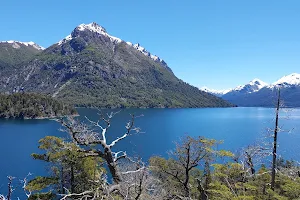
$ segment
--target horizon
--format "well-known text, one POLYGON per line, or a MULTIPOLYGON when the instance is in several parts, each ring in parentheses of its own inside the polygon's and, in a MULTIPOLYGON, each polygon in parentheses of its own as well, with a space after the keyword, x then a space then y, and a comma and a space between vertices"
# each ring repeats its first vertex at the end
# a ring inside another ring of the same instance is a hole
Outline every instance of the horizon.
POLYGON ((14 40, 23 42, 32 41, 46 48, 69 35, 75 27, 83 23, 87 24, 94 22, 105 28, 110 35, 114 36, 133 43, 139 43, 149 51, 166 61, 177 77, 190 84, 200 88, 205 86, 211 89, 222 90, 236 87, 241 84, 245 84, 256 78, 268 83, 272 83, 284 76, 299 72, 298 67, 300 63, 299 55, 300 51, 300 29, 296 26, 300 15, 297 9, 300 5, 297 1, 282 2, 264 1, 240 2, 236 0, 225 2, 214 1, 206 2, 193 1, 188 3, 167 1, 154 1, 150 4, 144 2, 134 1, 130 3, 126 2, 91 2, 87 3, 76 1, 71 4, 66 1, 62 2, 56 0, 46 3, 35 0, 28 2, 20 2, 16 0, 3 1, 1 15, 5 31, 0 32, 0 41, 14 40))

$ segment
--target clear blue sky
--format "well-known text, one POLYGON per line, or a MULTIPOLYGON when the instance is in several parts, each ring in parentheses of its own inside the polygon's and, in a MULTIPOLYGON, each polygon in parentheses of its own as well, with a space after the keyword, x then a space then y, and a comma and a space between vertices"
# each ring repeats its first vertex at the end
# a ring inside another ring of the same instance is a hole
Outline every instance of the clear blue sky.
POLYGON ((217 89, 226 89, 245 83, 255 78, 259 78, 266 82, 274 82, 282 76, 295 72, 300 73, 300 0, 253 0, 249 1, 235 0, 211 0, 207 1, 197 0, 192 1, 160 0, 145 1, 141 0, 84 0, 52 0, 48 1, 34 0, 0 0, 0 6, 1 10, 0 15, 1 23, 0 40, 10 40, 33 41, 43 46, 47 47, 68 35, 78 24, 96 22, 106 28, 109 33, 126 41, 138 42, 152 53, 158 55, 165 60, 177 76, 187 82, 199 87, 204 86, 217 89))

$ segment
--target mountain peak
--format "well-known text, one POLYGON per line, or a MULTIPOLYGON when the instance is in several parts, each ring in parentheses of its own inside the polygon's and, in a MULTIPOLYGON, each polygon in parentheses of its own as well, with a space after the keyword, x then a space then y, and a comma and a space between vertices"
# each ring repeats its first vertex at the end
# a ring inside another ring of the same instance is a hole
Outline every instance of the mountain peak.
POLYGON ((256 78, 254 79, 247 84, 245 85, 241 85, 233 89, 232 91, 235 91, 247 93, 257 92, 258 91, 264 87, 266 87, 268 84, 264 82, 259 79, 256 78))
POLYGON ((10 41, 1 41, 0 43, 5 43, 12 44, 12 47, 15 48, 20 48, 19 44, 20 46, 20 44, 23 45, 28 46, 26 47, 30 46, 38 50, 44 50, 45 48, 31 41, 29 42, 23 42, 12 40, 8 40, 10 41))
POLYGON ((277 81, 272 84, 273 86, 276 85, 300 85, 300 74, 296 73, 292 73, 292 74, 285 76, 284 76, 277 81))
POLYGON ((87 30, 101 34, 107 34, 106 29, 103 27, 94 22, 93 22, 89 24, 81 24, 75 28, 81 31, 87 30))
POLYGON ((63 39, 56 44, 61 45, 74 38, 79 37, 80 33, 85 31, 89 31, 96 34, 105 36, 111 40, 111 42, 118 43, 122 42, 123 41, 119 38, 109 35, 104 27, 101 26, 94 22, 93 22, 89 24, 81 24, 76 27, 72 32, 72 33, 63 39))
POLYGON ((221 90, 209 89, 209 88, 205 86, 203 87, 202 87, 199 89, 203 91, 214 95, 220 97, 229 92, 230 90, 231 92, 231 89, 221 90))
MULTIPOLYGON (((73 39, 78 37, 82 37, 83 35, 87 35, 89 37, 90 32, 97 35, 93 35, 93 37, 102 36, 109 38, 112 43, 117 44, 123 42, 121 39, 111 35, 107 33, 106 29, 98 24, 94 22, 93 22, 89 24, 81 24, 76 27, 72 32, 72 33, 57 43, 59 46, 64 44, 73 39), (85 34, 86 32, 87 30, 89 33, 85 34)), ((162 59, 156 55, 152 54, 143 47, 138 43, 134 44, 130 42, 126 42, 126 44, 134 48, 141 53, 155 61, 160 63, 161 64, 170 71, 172 71, 168 66, 166 62, 162 59)))
POLYGON ((81 32, 85 31, 89 31, 97 34, 106 36, 107 37, 111 40, 111 42, 119 43, 123 41, 119 38, 109 35, 104 27, 101 26, 94 22, 93 22, 89 24, 81 24, 75 28, 71 35, 73 36, 71 37, 76 37, 75 33, 76 31, 77 30, 81 32))
POLYGON ((267 86, 269 84, 265 82, 264 82, 261 80, 257 78, 254 79, 248 83, 251 85, 257 85, 263 87, 267 86))

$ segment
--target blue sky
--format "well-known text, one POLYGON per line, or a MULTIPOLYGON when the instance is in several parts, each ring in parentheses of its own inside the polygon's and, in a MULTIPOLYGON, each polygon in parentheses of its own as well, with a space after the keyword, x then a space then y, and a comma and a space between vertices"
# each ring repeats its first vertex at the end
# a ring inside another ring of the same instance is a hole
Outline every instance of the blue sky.
POLYGON ((105 28, 110 34, 134 43, 139 43, 152 53, 156 54, 165 60, 172 69, 177 77, 195 86, 206 86, 216 89, 225 89, 246 83, 255 78, 259 78, 266 82, 274 82, 281 77, 294 72, 300 73, 300 1, 294 0, 281 1, 277 0, 253 0, 249 1, 233 0, 212 0, 206 1, 196 0, 192 1, 158 0, 147 1, 139 0, 105 0, 71 0, 53 0, 49 1, 33 0, 22 1, 18 0, 1 0, 0 4, 1 10, 0 15, 1 23, 0 40, 9 40, 32 41, 46 47, 58 41, 68 35, 78 24, 96 22, 105 28))

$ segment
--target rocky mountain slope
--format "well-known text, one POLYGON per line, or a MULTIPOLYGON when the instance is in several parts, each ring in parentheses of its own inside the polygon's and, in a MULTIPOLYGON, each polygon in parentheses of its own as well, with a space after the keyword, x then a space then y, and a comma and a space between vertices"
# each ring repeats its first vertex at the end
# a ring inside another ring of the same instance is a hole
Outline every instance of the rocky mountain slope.
POLYGON ((18 66, 23 63, 30 61, 33 57, 39 53, 41 53, 44 48, 38 45, 33 42, 24 42, 14 41, 10 40, 12 41, 4 41, 0 42, 0 90, 8 90, 7 85, 10 81, 11 77, 16 76, 19 72, 19 68, 18 66))
POLYGON ((50 94, 54 97, 58 98, 79 106, 120 107, 213 107, 232 106, 225 101, 188 84, 177 78, 173 73, 164 60, 152 54, 138 44, 133 44, 122 40, 107 33, 104 28, 95 23, 89 24, 82 24, 76 27, 69 36, 54 44, 37 55, 27 63, 18 64, 19 72, 2 80, 1 85, 2 91, 23 90, 29 92, 36 92, 50 94))
POLYGON ((0 43, 0 59, 1 67, 4 67, 4 65, 14 66, 28 60, 38 53, 42 51, 44 48, 38 45, 33 42, 29 42, 9 41, 3 41, 1 42, 0 43))
POLYGON ((219 96, 228 101, 239 106, 256 106, 273 107, 276 101, 278 88, 282 89, 281 90, 281 94, 283 105, 287 107, 300 107, 300 74, 295 73, 288 75, 281 78, 277 81, 271 84, 268 84, 258 79, 255 79, 249 83, 245 85, 239 86, 234 89, 228 90, 227 92, 220 95, 220 91, 206 89, 206 91, 217 96, 219 96))

